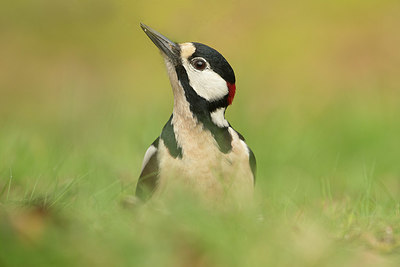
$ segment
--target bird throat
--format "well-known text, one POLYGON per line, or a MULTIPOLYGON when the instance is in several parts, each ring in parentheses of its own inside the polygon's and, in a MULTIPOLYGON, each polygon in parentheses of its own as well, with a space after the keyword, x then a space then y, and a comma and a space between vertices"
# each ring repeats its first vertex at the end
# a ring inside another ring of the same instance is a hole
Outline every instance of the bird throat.
MULTIPOLYGON (((179 136, 182 134, 179 129, 185 129, 186 133, 198 131, 199 125, 202 130, 210 132, 219 150, 223 153, 228 153, 232 148, 232 137, 228 130, 229 124, 224 117, 225 107, 218 106, 210 108, 208 102, 197 94, 191 86, 188 79, 186 72, 183 66, 176 66, 174 70, 171 65, 167 63, 167 68, 174 95, 174 104, 173 113, 163 130, 161 137, 163 140, 167 138, 166 145, 171 155, 175 157, 181 157, 185 154, 179 142, 179 136)), ((195 137, 192 142, 196 142, 195 137)))

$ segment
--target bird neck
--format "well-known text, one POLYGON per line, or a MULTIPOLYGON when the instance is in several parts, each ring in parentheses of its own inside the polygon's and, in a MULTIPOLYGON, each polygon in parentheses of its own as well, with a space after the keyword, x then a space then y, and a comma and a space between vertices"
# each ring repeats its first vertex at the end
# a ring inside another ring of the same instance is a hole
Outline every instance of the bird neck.
POLYGON ((180 117, 187 121, 194 120, 202 123, 206 125, 213 124, 220 128, 225 128, 229 126, 228 122, 225 118, 226 107, 220 107, 210 112, 207 105, 198 105, 190 103, 187 98, 185 92, 183 88, 174 89, 174 102, 173 115, 176 117, 180 117))
MULTIPOLYGON (((196 106, 189 102, 186 95, 187 93, 182 86, 178 82, 177 87, 173 86, 174 96, 174 106, 171 121, 171 125, 173 125, 174 133, 175 137, 181 135, 180 129, 184 129, 189 132, 193 131, 195 132, 199 129, 199 125, 201 125, 201 129, 208 131, 211 133, 217 144, 219 149, 223 153, 228 153, 232 148, 231 142, 232 138, 229 132, 229 125, 224 116, 226 108, 219 108, 211 112, 206 108, 202 108, 202 106, 196 106)), ((179 146, 179 139, 177 143, 179 146)))
POLYGON ((217 126, 221 128, 228 127, 229 125, 228 121, 225 118, 225 114, 226 108, 219 108, 209 114, 211 115, 211 119, 213 123, 217 126))
POLYGON ((182 66, 174 66, 170 61, 166 60, 167 71, 173 91, 174 97, 174 104, 173 113, 171 118, 167 125, 171 125, 172 131, 168 132, 174 134, 166 134, 172 136, 174 147, 179 149, 179 141, 175 138, 180 135, 179 129, 186 129, 190 131, 197 128, 198 129, 199 124, 202 124, 202 129, 207 130, 211 133, 217 144, 221 152, 228 153, 232 148, 231 142, 233 138, 229 132, 229 124, 224 117, 226 106, 215 105, 211 110, 209 103, 195 93, 189 82, 187 75, 182 66), (180 78, 178 80, 178 72, 180 78))
POLYGON ((181 118, 186 121, 194 121, 198 123, 202 123, 206 126, 209 125, 212 127, 227 128, 229 124, 224 117, 226 108, 223 104, 225 100, 221 99, 220 101, 208 102, 203 98, 199 96, 191 86, 186 72, 183 66, 175 66, 167 60, 166 62, 167 70, 174 96, 174 101, 173 116, 177 118, 181 118))

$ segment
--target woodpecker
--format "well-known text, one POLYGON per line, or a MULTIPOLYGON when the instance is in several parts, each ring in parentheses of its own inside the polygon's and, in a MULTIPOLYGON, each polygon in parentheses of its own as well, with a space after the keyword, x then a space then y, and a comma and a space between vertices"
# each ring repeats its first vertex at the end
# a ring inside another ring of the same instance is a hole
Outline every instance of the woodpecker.
POLYGON ((230 197, 237 199, 244 197, 251 197, 254 189, 256 165, 256 160, 252 151, 247 145, 243 136, 233 129, 225 118, 225 112, 228 106, 232 104, 236 91, 234 71, 225 58, 216 50, 206 45, 194 42, 175 43, 150 27, 140 23, 142 29, 161 52, 165 62, 174 97, 174 102, 172 114, 162 130, 160 135, 150 146, 145 154, 140 175, 136 189, 136 196, 143 201, 169 191, 177 184, 191 189, 194 193, 212 201, 222 201, 230 197))

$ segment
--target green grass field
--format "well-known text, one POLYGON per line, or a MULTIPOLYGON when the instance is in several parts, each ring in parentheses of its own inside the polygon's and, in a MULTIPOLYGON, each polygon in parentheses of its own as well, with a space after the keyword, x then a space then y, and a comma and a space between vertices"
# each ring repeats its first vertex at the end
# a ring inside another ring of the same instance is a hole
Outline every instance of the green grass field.
POLYGON ((399 1, 342 1, 324 4, 309 0, 300 5, 293 1, 278 3, 259 1, 240 3, 206 1, 200 6, 193 1, 166 3, 89 1, 65 3, 51 1, 31 2, 7 2, 1 10, 0 66, 0 266, 400 266, 400 32, 399 1), (235 129, 243 134, 256 155, 258 165, 255 205, 240 211, 215 211, 205 208, 188 194, 183 192, 159 206, 137 207, 132 198, 144 154, 149 144, 158 136, 172 109, 172 94, 159 53, 139 28, 140 20, 177 41, 200 41, 215 47, 229 60, 237 75, 237 92, 234 104, 227 110, 227 117, 235 129))

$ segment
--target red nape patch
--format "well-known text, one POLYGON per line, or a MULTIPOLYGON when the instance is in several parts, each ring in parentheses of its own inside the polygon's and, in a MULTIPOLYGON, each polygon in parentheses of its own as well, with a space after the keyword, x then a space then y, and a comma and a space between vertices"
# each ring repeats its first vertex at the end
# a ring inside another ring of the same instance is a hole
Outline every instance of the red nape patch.
POLYGON ((228 103, 229 105, 232 104, 235 94, 236 88, 235 84, 230 84, 232 83, 227 82, 228 90, 229 88, 228 103))

